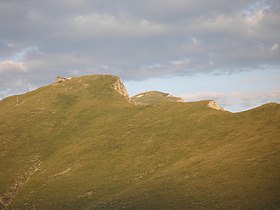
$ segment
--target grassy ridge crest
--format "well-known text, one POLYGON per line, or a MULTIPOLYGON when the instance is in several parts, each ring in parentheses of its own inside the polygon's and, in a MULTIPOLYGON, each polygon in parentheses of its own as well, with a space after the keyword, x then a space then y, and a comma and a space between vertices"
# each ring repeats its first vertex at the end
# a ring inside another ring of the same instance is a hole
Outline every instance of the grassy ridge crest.
POLYGON ((278 209, 280 205, 279 155, 280 149, 280 104, 270 103, 254 109, 238 113, 216 110, 208 107, 209 101, 177 103, 179 99, 160 92, 151 92, 144 97, 132 97, 132 101, 127 97, 118 77, 110 75, 89 75, 49 85, 19 96, 13 96, 0 100, 0 209, 164 209, 278 209))

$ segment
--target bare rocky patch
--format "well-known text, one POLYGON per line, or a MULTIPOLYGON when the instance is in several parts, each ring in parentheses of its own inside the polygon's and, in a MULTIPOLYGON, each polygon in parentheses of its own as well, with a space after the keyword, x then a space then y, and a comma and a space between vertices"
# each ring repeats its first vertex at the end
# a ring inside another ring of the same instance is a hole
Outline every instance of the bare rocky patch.
POLYGON ((220 110, 224 111, 225 110, 221 107, 220 106, 216 101, 213 100, 208 103, 208 107, 218 110, 220 110))
POLYGON ((42 162, 42 156, 38 155, 33 158, 33 159, 29 161, 29 163, 24 172, 24 173, 15 177, 15 181, 14 185, 9 188, 3 195, 0 195, 0 209, 5 209, 11 204, 13 200, 24 186, 30 179, 35 172, 38 171, 42 162))

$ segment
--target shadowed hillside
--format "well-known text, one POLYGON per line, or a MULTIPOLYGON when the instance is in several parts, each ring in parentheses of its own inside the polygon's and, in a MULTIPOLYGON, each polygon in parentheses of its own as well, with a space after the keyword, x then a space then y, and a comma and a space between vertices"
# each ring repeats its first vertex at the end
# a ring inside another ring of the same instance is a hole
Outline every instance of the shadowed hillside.
POLYGON ((280 104, 272 103, 244 112, 234 113, 214 109, 208 106, 210 101, 178 103, 179 98, 171 97, 166 100, 167 95, 159 92, 148 92, 148 97, 134 97, 130 99, 119 77, 107 75, 93 75, 75 78, 52 84, 22 95, 5 98, 0 103, 0 209, 280 209, 280 104))

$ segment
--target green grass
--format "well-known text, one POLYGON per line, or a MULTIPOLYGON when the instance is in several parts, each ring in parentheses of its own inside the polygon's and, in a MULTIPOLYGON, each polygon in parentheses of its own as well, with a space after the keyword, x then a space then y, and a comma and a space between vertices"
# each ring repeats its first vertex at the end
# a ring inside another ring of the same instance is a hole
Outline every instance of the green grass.
POLYGON ((132 100, 136 103, 134 104, 141 105, 148 105, 155 104, 163 102, 174 102, 183 101, 183 99, 176 97, 173 96, 167 93, 165 93, 157 91, 148 91, 150 92, 146 92, 138 94, 132 97, 132 100))
POLYGON ((280 209, 280 155, 280 105, 271 103, 242 113, 233 113, 211 109, 207 106, 208 101, 181 103, 165 100, 166 95, 156 93, 155 99, 150 97, 140 105, 128 102, 126 97, 119 95, 112 87, 117 78, 113 76, 92 75, 73 79, 59 84, 46 86, 32 92, 19 96, 19 105, 16 105, 16 96, 3 99, 0 104, 0 198, 14 185, 20 175, 26 171, 36 156, 41 156, 41 164, 38 171, 34 172, 18 191, 8 209, 168 209, 280 209))

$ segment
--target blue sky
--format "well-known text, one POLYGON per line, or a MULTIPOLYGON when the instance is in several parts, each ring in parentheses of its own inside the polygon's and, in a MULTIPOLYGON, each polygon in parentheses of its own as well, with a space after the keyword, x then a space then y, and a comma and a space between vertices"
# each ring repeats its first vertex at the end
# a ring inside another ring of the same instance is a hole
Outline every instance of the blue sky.
POLYGON ((211 99, 217 101, 224 109, 236 112, 245 110, 270 102, 276 102, 280 103, 279 97, 280 93, 280 77, 278 69, 270 69, 266 71, 261 70, 257 71, 249 71, 220 75, 222 74, 199 74, 191 76, 180 76, 148 79, 143 81, 130 81, 124 82, 130 95, 135 95, 138 93, 153 90, 158 90, 163 92, 167 92, 176 96, 180 96, 186 101, 194 101, 211 99))
POLYGON ((207 99, 213 99, 217 101, 225 108, 232 111, 239 111, 246 110, 271 101, 280 102, 279 86, 280 64, 280 0, 238 0, 234 1, 216 0, 144 0, 140 1, 122 0, 117 1, 111 0, 59 0, 38 1, 34 0, 13 0, 0 2, 0 98, 25 92, 52 83, 57 75, 68 76, 79 76, 91 74, 111 74, 120 76, 125 83, 131 95, 148 90, 161 90, 183 98, 187 101, 207 99))

